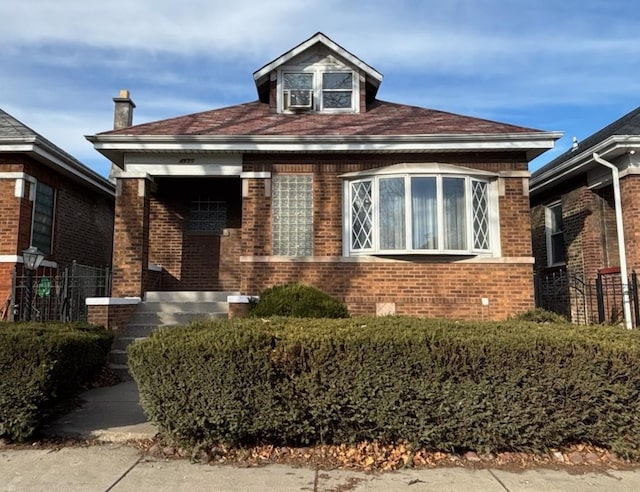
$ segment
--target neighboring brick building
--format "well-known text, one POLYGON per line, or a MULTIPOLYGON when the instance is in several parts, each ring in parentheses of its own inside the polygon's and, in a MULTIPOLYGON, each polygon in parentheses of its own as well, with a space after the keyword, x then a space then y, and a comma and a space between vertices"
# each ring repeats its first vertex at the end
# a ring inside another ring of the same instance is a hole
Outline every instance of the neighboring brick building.
POLYGON ((0 110, 0 301, 4 310, 11 295, 13 270, 17 267, 21 273, 22 251, 33 244, 46 254, 43 266, 54 272, 57 267, 69 265, 73 260, 85 265, 108 266, 111 262, 115 187, 112 183, 91 170, 67 153, 4 111, 0 110))
POLYGON ((556 292, 567 298, 556 305, 553 298, 552 283, 541 284, 539 303, 550 303, 550 307, 569 315, 576 322, 619 321, 623 316, 620 274, 621 260, 620 237, 625 250, 626 268, 629 273, 640 268, 640 158, 636 151, 640 149, 640 108, 637 108, 579 143, 575 142, 572 148, 533 173, 530 185, 533 249, 539 281, 552 279, 558 288, 556 292), (621 202, 622 232, 616 226, 616 210, 614 196, 615 179, 609 164, 617 169, 621 202), (595 282, 599 274, 604 290, 598 302, 595 282), (571 285, 564 285, 564 276, 571 285))
POLYGON ((271 285, 293 282, 311 283, 344 301, 353 314, 392 313, 457 318, 499 319, 533 307, 533 292, 528 190, 528 162, 551 147, 560 135, 456 114, 386 102, 375 98, 383 75, 319 32, 254 73, 259 101, 131 127, 133 104, 126 90, 116 100, 116 129, 88 137, 96 149, 115 163, 111 174, 117 179, 113 296, 141 296, 152 290, 235 291, 254 296, 271 285))

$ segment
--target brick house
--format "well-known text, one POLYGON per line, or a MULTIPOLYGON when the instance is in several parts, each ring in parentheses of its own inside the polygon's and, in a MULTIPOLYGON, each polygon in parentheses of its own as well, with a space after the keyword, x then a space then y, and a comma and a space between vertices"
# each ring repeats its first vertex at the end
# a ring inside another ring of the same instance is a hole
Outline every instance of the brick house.
POLYGON ((105 303, 117 305, 126 298, 144 298, 148 291, 228 291, 254 296, 271 285, 293 282, 311 283, 345 302, 353 314, 404 314, 440 317, 499 319, 533 307, 532 264, 528 188, 528 162, 553 146, 558 134, 444 112, 377 100, 382 74, 319 32, 253 73, 258 101, 132 126, 133 103, 125 90, 116 99, 115 129, 88 137, 96 149, 112 161, 117 186, 112 299, 105 303))
MULTIPOLYGON (((530 186, 533 253, 536 260, 536 274, 541 279, 555 278, 556 282, 564 277, 580 282, 580 286, 567 287, 566 298, 554 307, 578 322, 618 321, 624 317, 624 304, 620 293, 615 299, 606 300, 606 282, 611 281, 611 288, 623 289, 626 276, 620 274, 625 270, 629 273, 640 268, 640 158, 636 151, 640 149, 640 108, 637 108, 580 142, 574 139, 573 147, 532 174, 530 186), (600 299, 591 299, 596 288, 594 283, 597 279, 604 283, 605 293, 599 294, 600 299), (615 205, 616 187, 619 192, 620 206, 615 205), (616 213, 620 215, 618 219, 623 226, 618 228, 616 213)), ((555 302, 550 298, 542 298, 542 302, 555 302)), ((551 294, 540 292, 539 296, 551 294)))
POLYGON ((73 260, 86 265, 110 265, 111 261, 115 189, 113 184, 84 165, 76 159, 4 111, 0 109, 0 297, 5 318, 9 315, 7 308, 11 295, 14 268, 20 274, 22 270, 22 251, 32 245, 38 247, 46 256, 42 265, 49 272, 54 272, 58 267, 70 264, 73 260))

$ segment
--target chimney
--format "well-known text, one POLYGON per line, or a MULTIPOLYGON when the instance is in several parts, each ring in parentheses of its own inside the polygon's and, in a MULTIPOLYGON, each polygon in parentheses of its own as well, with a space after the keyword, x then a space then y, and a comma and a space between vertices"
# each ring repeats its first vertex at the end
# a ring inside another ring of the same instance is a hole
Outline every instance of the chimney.
POLYGON ((133 110, 136 106, 134 102, 131 100, 129 91, 125 89, 120 91, 119 97, 112 98, 115 104, 114 117, 114 130, 116 130, 128 127, 132 125, 133 117, 133 110))

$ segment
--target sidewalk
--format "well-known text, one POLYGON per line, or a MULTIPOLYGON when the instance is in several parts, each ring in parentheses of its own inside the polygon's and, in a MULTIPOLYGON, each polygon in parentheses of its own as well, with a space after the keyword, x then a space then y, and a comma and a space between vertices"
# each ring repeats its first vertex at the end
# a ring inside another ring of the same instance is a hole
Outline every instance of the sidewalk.
POLYGON ((136 449, 116 444, 107 444, 100 446, 63 448, 58 450, 0 450, 0 492, 25 491, 84 491, 144 492, 149 491, 217 491, 315 491, 332 492, 461 491, 561 491, 565 492, 606 491, 640 491, 640 471, 612 471, 605 474, 591 473, 571 476, 568 472, 539 469, 516 473, 497 470, 473 470, 465 468, 438 468, 426 470, 412 470, 375 474, 335 470, 327 472, 281 465, 273 465, 255 468, 193 464, 186 460, 159 460, 141 456, 136 449))
POLYGON ((111 387, 95 389, 80 395, 86 403, 53 424, 47 431, 50 435, 107 441, 104 445, 81 447, 64 447, 60 449, 33 449, 19 450, 0 448, 0 492, 21 491, 133 491, 137 492, 152 491, 314 491, 334 492, 457 491, 567 491, 640 491, 640 470, 579 473, 574 470, 553 470, 541 468, 516 472, 493 469, 451 468, 444 467, 420 470, 406 470, 376 474, 338 470, 326 471, 282 465, 247 468, 192 463, 188 460, 167 460, 142 455, 138 449, 123 444, 127 439, 152 438, 157 429, 146 420, 138 403, 138 392, 134 382, 127 382, 111 387))

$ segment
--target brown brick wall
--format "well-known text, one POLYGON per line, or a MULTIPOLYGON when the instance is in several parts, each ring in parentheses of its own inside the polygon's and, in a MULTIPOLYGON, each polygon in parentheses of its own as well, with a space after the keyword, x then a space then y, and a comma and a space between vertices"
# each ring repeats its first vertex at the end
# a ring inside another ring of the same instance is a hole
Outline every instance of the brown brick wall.
MULTIPOLYGON (((495 154, 488 155, 462 154, 458 156, 432 154, 424 155, 403 155, 343 156, 292 156, 286 155, 270 156, 246 155, 244 171, 270 171, 274 174, 313 174, 314 238, 314 256, 338 256, 342 254, 342 180, 339 176, 346 173, 407 162, 440 162, 489 171, 510 170, 527 170, 527 164, 510 156, 495 154)), ((505 192, 499 201, 502 251, 502 256, 531 256, 531 235, 529 213, 529 200, 523 187, 527 181, 520 178, 507 178, 503 180, 505 192)), ((249 196, 243 199, 243 256, 263 256, 271 254, 271 197, 265 197, 264 188, 266 184, 264 179, 249 179, 249 196)))
POLYGON ((22 203, 22 199, 14 197, 15 184, 15 180, 9 179, 0 179, 0 254, 7 255, 14 255, 18 254, 18 234, 20 218, 20 208, 22 203))
POLYGON ((640 271, 640 175, 628 175, 620 180, 620 186, 622 207, 624 222, 624 232, 626 245, 627 265, 629 272, 633 270, 640 271))
POLYGON ((74 260, 81 264, 97 266, 110 265, 112 257, 114 200, 95 192, 90 192, 73 182, 69 181, 59 181, 59 188, 57 189, 54 240, 54 250, 56 261, 61 265, 68 265, 74 260))
POLYGON ((149 194, 148 189, 143 196, 139 196, 139 187, 144 185, 146 190, 150 184, 145 179, 118 179, 119 190, 116 199, 114 229, 114 246, 112 276, 112 293, 113 297, 142 296, 147 281, 149 252, 149 194))
POLYGON ((530 264, 483 264, 435 262, 301 262, 282 261, 278 262, 253 262, 243 263, 243 274, 242 292, 251 295, 257 295, 264 289, 274 285, 299 282, 315 286, 346 302, 352 314, 376 314, 376 303, 396 303, 396 314, 400 314, 461 319, 503 319, 513 314, 533 308, 533 294, 532 269, 530 264), (481 298, 489 298, 489 306, 483 308, 481 298))
MULTIPOLYGON (((113 199, 93 190, 89 190, 79 183, 64 175, 55 172, 41 163, 21 154, 0 154, 0 172, 22 172, 55 189, 55 205, 52 252, 45 258, 64 266, 75 260, 83 264, 96 265, 109 265, 111 261, 112 233, 113 229, 113 199)), ((18 255, 30 245, 33 203, 29 201, 29 193, 33 184, 26 180, 23 198, 15 197, 15 179, 0 179, 0 255, 18 255)), ((10 285, 10 274, 14 265, 0 265, 0 299, 7 298, 8 290, 2 286, 10 285)))
MULTIPOLYGON (((565 234, 566 268, 569 273, 587 280, 595 279, 600 268, 619 265, 617 250, 617 239, 615 225, 615 214, 613 206, 612 188, 608 187, 598 190, 591 190, 582 185, 564 193, 561 197, 565 234)), ((536 270, 544 272, 547 268, 547 250, 545 226, 545 205, 539 204, 531 208, 533 254, 536 260, 536 270)), ((548 203, 556 202, 557 197, 548 203)))
MULTIPOLYGON (((424 261, 409 259, 405 262, 384 263, 317 262, 276 262, 248 261, 243 264, 242 294, 257 295, 264 288, 277 284, 299 281, 315 285, 345 301, 354 314, 375 314, 377 302, 395 302, 397 314, 467 318, 485 317, 497 320, 533 307, 532 268, 530 264, 463 264, 431 259, 424 261), (484 296, 491 301, 489 307, 482 308, 481 300, 484 296)), ((272 175, 304 173, 313 175, 314 257, 338 257, 342 255, 342 181, 340 174, 404 162, 442 162, 491 171, 506 170, 526 170, 526 162, 501 155, 481 155, 317 156, 245 156, 245 171, 271 171, 272 175)), ((503 256, 531 257, 531 235, 528 197, 524 188, 527 184, 523 178, 504 178, 504 195, 499 198, 502 252, 503 256)), ((264 194, 265 179, 249 179, 249 196, 243 200, 243 257, 271 255, 271 197, 264 194)))
POLYGON ((501 237, 502 256, 508 257, 513 256, 532 256, 530 215, 528 191, 523 188, 528 185, 527 181, 522 178, 504 178, 504 195, 499 198, 500 229, 501 237))
POLYGON ((104 327, 110 331, 116 336, 123 332, 126 327, 128 322, 134 314, 138 306, 136 303, 131 305, 95 305, 87 306, 87 317, 90 324, 104 327))

